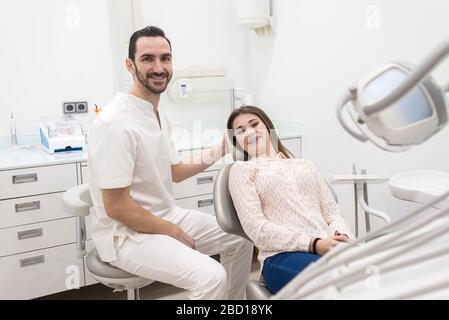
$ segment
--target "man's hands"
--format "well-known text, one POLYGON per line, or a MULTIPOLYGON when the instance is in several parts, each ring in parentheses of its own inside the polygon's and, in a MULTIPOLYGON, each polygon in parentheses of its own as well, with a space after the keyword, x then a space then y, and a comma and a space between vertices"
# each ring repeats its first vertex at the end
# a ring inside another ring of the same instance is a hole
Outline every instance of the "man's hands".
POLYGON ((228 153, 229 153, 229 147, 226 141, 226 136, 223 136, 222 140, 218 143, 207 149, 198 150, 192 154, 187 158, 182 160, 182 162, 177 164, 171 165, 172 178, 173 182, 178 183, 199 173, 204 171, 210 166, 228 153))
POLYGON ((228 153, 230 152, 226 136, 226 133, 223 137, 221 144, 221 149, 223 157, 224 156, 228 153))
POLYGON ((169 235, 181 242, 187 246, 193 249, 195 249, 195 242, 193 238, 192 238, 179 227, 177 225, 173 224, 173 228, 169 235))
POLYGON ((131 199, 129 195, 129 187, 125 188, 113 189, 103 189, 102 192, 105 208, 108 215, 112 218, 119 221, 130 228, 138 232, 150 234, 161 234, 170 236, 195 250, 195 243, 193 239, 178 226, 167 220, 161 218, 146 210, 131 199))

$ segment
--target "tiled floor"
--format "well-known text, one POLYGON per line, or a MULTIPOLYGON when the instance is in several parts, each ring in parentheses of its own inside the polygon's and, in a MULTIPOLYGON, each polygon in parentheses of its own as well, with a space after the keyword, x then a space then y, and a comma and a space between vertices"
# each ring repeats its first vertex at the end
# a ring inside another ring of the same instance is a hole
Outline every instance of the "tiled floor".
MULTIPOLYGON (((53 300, 115 300, 126 299, 126 292, 119 292, 113 293, 113 290, 101 284, 97 284, 81 288, 78 290, 67 291, 52 295, 40 298, 40 299, 53 300)), ((140 297, 144 300, 180 300, 187 299, 187 291, 172 286, 157 282, 155 282, 140 290, 140 297)), ((259 273, 259 266, 258 262, 254 262, 252 266, 252 271, 250 277, 251 280, 258 279, 259 273)))

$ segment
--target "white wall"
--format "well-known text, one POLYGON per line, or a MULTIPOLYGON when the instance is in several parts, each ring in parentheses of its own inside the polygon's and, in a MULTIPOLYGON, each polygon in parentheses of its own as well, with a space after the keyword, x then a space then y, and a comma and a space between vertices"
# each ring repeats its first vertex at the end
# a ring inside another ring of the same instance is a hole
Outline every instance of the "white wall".
MULTIPOLYGON (((92 108, 94 104, 103 105, 112 97, 116 90, 123 87, 125 53, 123 49, 124 35, 128 37, 133 28, 131 2, 123 0, 98 0, 94 1, 84 0, 1 0, 0 5, 0 38, 2 42, 0 53, 0 136, 9 135, 9 115, 13 111, 16 119, 18 134, 38 134, 38 122, 43 116, 54 117, 62 116, 62 101, 88 101, 92 108)), ((93 114, 77 117, 84 123, 88 123, 93 114)))
MULTIPOLYGON (((386 153, 369 144, 363 144, 355 140, 343 131, 335 117, 335 106, 338 99, 348 86, 388 61, 398 60, 418 62, 441 41, 448 37, 449 23, 448 16, 449 2, 445 0, 412 1, 402 0, 311 0, 307 1, 287 0, 276 0, 275 7, 278 24, 275 37, 259 38, 253 33, 250 37, 249 82, 257 103, 268 111, 272 117, 303 122, 303 156, 312 159, 327 178, 332 174, 350 174, 353 162, 360 169, 365 168, 370 173, 381 173, 392 174, 409 169, 433 169, 449 171, 449 129, 444 130, 423 145, 401 154, 386 153)), ((404 214, 390 203, 388 186, 384 184, 370 187, 371 205, 381 210, 395 210, 390 214, 395 218, 404 214)), ((344 212, 352 223, 354 206, 352 198, 353 191, 351 186, 335 186, 344 212)), ((445 61, 433 74, 442 83, 449 81, 449 62, 445 61)), ((384 225, 378 221, 377 226, 384 225)))
MULTIPOLYGON (((133 31, 147 25, 158 25, 165 30, 173 45, 175 68, 199 65, 225 67, 229 76, 233 78, 235 87, 247 87, 247 61, 248 53, 246 31, 235 24, 235 1, 209 0, 95 0, 44 0, 40 1, 26 0, 6 0, 0 2, 0 37, 3 41, 0 56, 0 136, 9 136, 9 114, 14 112, 19 135, 38 133, 38 124, 42 117, 62 117, 62 102, 67 101, 88 101, 92 109, 95 103, 101 106, 110 100, 117 90, 127 91, 133 83, 125 67, 129 38, 133 31)), ((228 115, 231 103, 212 104, 195 106, 173 105, 164 97, 162 104, 167 106, 167 110, 173 121, 184 121, 201 118, 221 119, 228 115)), ((95 115, 94 114, 76 116, 87 127, 95 115)))
MULTIPOLYGON (((200 66, 225 67, 228 75, 234 79, 234 87, 248 87, 247 79, 248 73, 248 50, 247 35, 244 29, 235 24, 236 15, 235 0, 139 0, 134 1, 136 21, 139 28, 149 25, 154 25, 162 28, 172 43, 174 68, 184 68, 190 66, 200 66), (142 16, 137 16, 141 10, 142 16)), ((231 107, 230 103, 212 104, 191 106, 171 104, 166 98, 161 101, 161 106, 166 109, 172 122, 200 119, 222 119, 229 114, 231 107)))
MULTIPOLYGON (((446 0, 411 1, 403 0, 307 0, 274 0, 277 22, 276 35, 263 38, 235 24, 236 0, 132 0, 112 0, 40 0, 5 0, 0 2, 0 36, 2 43, 0 54, 0 136, 8 135, 9 112, 15 113, 19 134, 37 133, 39 119, 43 116, 60 116, 62 101, 88 100, 91 106, 105 104, 117 90, 125 90, 130 78, 124 67, 128 39, 133 30, 148 25, 161 26, 172 41, 175 68, 193 65, 222 66, 234 80, 234 87, 249 87, 256 102, 274 118, 303 122, 303 156, 314 161, 327 178, 331 174, 349 174, 353 163, 371 173, 393 174, 408 169, 433 169, 449 171, 448 130, 444 130, 425 144, 405 153, 391 154, 379 150, 372 145, 359 143, 346 134, 337 122, 335 116, 335 103, 345 89, 351 84, 384 63, 393 60, 418 61, 447 36, 449 4, 446 0)), ((167 104, 167 109, 173 121, 178 121, 212 117, 226 117, 229 111, 225 106, 202 105, 194 108, 167 104)), ((391 207, 387 185, 377 185, 370 188, 370 203, 376 208, 388 211, 391 207)), ((349 220, 353 218, 352 188, 348 186, 336 186, 341 205, 349 220)), ((433 74, 442 82, 448 81, 449 62, 445 62, 433 74)), ((391 215, 396 218, 402 214, 395 210, 391 215)), ((85 123, 89 117, 79 117, 85 123)))

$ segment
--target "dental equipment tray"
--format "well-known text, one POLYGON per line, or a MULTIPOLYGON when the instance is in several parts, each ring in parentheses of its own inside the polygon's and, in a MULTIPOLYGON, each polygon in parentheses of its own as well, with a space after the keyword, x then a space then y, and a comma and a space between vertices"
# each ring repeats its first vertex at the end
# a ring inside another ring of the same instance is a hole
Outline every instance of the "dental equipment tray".
POLYGON ((43 120, 40 125, 40 136, 41 144, 44 150, 51 154, 66 152, 84 151, 86 147, 86 142, 82 125, 74 119, 64 119, 62 120, 43 120))

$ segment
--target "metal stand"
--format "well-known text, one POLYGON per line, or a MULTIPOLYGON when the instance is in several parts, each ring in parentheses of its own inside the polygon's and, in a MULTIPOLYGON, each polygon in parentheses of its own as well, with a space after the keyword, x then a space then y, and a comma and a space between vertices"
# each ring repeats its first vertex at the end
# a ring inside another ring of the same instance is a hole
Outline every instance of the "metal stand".
POLYGON ((127 289, 127 299, 130 300, 140 300, 140 296, 139 289, 127 289))
MULTIPOLYGON (((357 174, 349 175, 338 175, 332 176, 333 179, 332 184, 353 184, 354 188, 355 218, 355 233, 356 239, 359 235, 359 228, 358 224, 359 220, 359 205, 364 213, 365 221, 365 225, 366 231, 368 234, 371 230, 370 218, 369 215, 371 214, 376 216, 388 223, 390 223, 391 219, 389 215, 385 213, 375 209, 369 207, 368 202, 368 192, 367 183, 382 183, 389 180, 388 178, 371 175, 366 175, 366 170, 362 170, 362 174, 358 175, 357 174)), ((353 166, 353 172, 355 172, 355 166, 353 166)))
MULTIPOLYGON (((369 233, 371 231, 370 218, 369 214, 366 211, 365 213, 365 227, 366 233, 369 233)), ((369 206, 368 193, 367 183, 364 183, 363 186, 363 194, 365 203, 369 206)), ((367 173, 365 169, 362 169, 361 172, 362 175, 366 175, 367 173)))
MULTIPOLYGON (((354 199, 355 205, 354 203, 355 219, 355 237, 358 238, 359 234, 359 230, 358 213, 358 204, 357 199, 358 201, 358 194, 357 185, 354 181, 354 199)), ((352 173, 353 175, 357 175, 357 172, 355 164, 353 164, 353 168, 352 173)))

